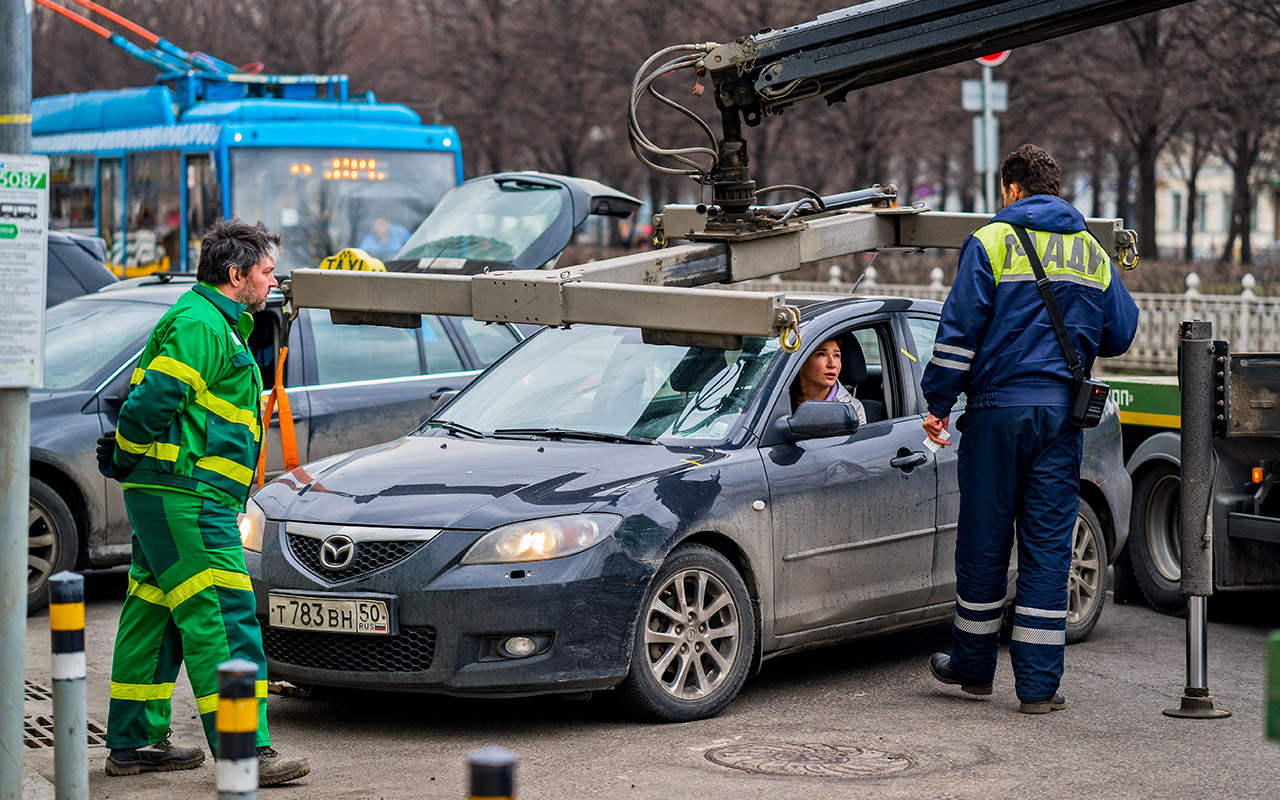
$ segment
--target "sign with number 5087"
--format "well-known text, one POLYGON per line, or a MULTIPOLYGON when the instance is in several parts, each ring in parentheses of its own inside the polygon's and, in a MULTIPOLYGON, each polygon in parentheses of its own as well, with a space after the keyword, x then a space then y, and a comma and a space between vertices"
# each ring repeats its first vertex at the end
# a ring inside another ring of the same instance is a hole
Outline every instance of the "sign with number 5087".
POLYGON ((47 174, 36 172, 0 170, 0 188, 19 189, 33 189, 37 190, 47 188, 47 174))

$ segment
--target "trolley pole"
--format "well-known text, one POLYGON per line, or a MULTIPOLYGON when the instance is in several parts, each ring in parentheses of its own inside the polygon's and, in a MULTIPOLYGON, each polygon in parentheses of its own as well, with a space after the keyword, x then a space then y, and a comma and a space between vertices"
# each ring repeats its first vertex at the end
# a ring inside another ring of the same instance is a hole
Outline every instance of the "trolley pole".
POLYGON ((1229 711, 1215 709, 1207 680, 1207 597, 1213 593, 1212 535, 1207 526, 1213 491, 1213 420, 1218 411, 1215 407, 1215 394, 1222 383, 1216 372, 1227 367, 1216 365, 1211 322, 1195 320, 1181 323, 1179 331, 1179 382, 1181 394, 1181 593, 1188 596, 1187 631, 1187 678, 1180 706, 1162 712, 1169 717, 1211 719, 1231 716, 1229 711))
POLYGON ((75 572, 63 571, 50 578, 51 601, 49 606, 52 652, 53 700, 55 759, 55 800, 88 800, 87 704, 86 691, 84 579, 75 572))
POLYGON ((497 747, 489 747, 472 753, 469 759, 469 785, 468 800, 514 800, 514 769, 517 758, 513 753, 497 747))
POLYGON ((215 718, 218 739, 217 766, 217 800, 256 800, 259 779, 257 753, 255 744, 259 711, 255 688, 258 671, 257 665, 245 659, 234 659, 219 665, 219 699, 215 718))
MULTIPOLYGON (((25 669, 27 531, 27 515, 21 512, 29 504, 29 467, 30 421, 29 388, 0 387, 0 497, 5 498, 0 511, 0 800, 21 800, 23 777, 23 713, 25 669)), ((29 154, 31 150, 31 6, 23 0, 0 0, 0 153, 29 154)))

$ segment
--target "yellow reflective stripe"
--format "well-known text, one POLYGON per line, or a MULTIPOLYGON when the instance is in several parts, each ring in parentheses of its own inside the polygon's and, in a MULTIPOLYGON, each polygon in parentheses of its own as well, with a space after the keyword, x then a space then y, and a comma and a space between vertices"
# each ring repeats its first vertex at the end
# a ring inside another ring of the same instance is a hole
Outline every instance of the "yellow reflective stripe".
POLYGON ((258 698, 266 698, 268 694, 268 681, 264 680, 255 681, 255 696, 258 698))
POLYGON ((175 609, 184 602, 205 589, 215 585, 225 588, 248 591, 252 591, 251 580, 247 574, 225 570, 207 569, 193 576, 165 595, 165 604, 171 609, 175 609))
POLYGON ((198 371, 184 363, 167 356, 157 356, 148 364, 147 369, 156 371, 167 375, 188 385, 197 392, 206 391, 207 385, 198 371))
POLYGON ((200 390, 195 399, 197 404, 228 421, 234 423, 243 424, 251 428, 254 434, 254 441, 258 440, 260 435, 257 416, 254 411, 240 408, 206 390, 200 390))
POLYGON ((128 594, 146 602, 156 605, 167 606, 164 593, 159 587, 151 585, 138 583, 134 578, 129 577, 128 582, 128 594))
POLYGON ((158 442, 154 442, 147 450, 144 454, 157 460, 173 462, 177 461, 179 454, 179 445, 158 442))
POLYGON ((198 713, 202 715, 216 711, 218 706, 219 695, 216 693, 196 698, 197 703, 198 713))
POLYGON ((212 569, 213 583, 224 588, 234 589, 248 591, 252 591, 252 585, 251 580, 248 574, 233 571, 212 569))
POLYGON ((141 701, 167 699, 171 697, 175 683, 147 684, 132 684, 120 683, 112 681, 110 691, 110 698, 115 699, 141 701))
POLYGON ((117 445, 126 452, 133 454, 142 455, 146 453, 150 445, 139 444, 126 439, 117 429, 116 436, 117 445))
POLYGON ((136 367, 132 374, 130 384, 135 385, 141 383, 145 375, 145 370, 140 367, 136 367))
POLYGON ((196 467, 217 473, 241 485, 248 486, 252 480, 254 474, 253 470, 228 459, 216 456, 205 456, 196 462, 196 467))

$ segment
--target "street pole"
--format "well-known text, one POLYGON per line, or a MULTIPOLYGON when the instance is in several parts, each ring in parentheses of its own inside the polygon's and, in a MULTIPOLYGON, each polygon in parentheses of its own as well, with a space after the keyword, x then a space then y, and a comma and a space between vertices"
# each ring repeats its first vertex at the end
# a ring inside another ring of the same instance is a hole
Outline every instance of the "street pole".
POLYGON ((995 123, 992 96, 992 66, 982 65, 984 151, 985 211, 989 214, 996 213, 995 200, 996 142, 995 123))
MULTIPOLYGON (((0 516, 0 800, 21 800, 23 779, 23 715, 25 668, 27 542, 29 489, 30 406, 28 388, 0 388, 0 516)), ((31 152, 31 23, 29 0, 0 0, 0 153, 27 154, 31 152)))

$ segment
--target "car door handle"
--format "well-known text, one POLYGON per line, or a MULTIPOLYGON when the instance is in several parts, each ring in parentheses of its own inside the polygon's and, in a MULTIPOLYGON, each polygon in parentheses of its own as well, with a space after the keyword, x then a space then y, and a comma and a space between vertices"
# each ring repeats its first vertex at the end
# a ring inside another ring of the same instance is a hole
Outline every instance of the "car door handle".
POLYGON ((429 399, 436 400, 446 393, 454 391, 453 387, 441 387, 429 395, 429 399))
POLYGON ((928 459, 928 455, 921 451, 916 451, 908 454, 893 458, 889 463, 891 467, 899 469, 908 470, 926 463, 928 459))

